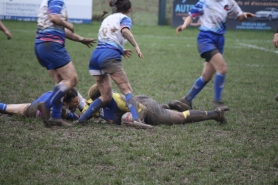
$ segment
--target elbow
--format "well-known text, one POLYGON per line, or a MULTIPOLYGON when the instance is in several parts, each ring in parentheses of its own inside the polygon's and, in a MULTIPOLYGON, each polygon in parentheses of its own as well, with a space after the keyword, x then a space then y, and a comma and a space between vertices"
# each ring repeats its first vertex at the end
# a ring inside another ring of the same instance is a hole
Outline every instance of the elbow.
POLYGON ((57 20, 55 15, 51 14, 49 14, 48 17, 49 21, 50 21, 55 24, 56 24, 57 21, 55 20, 57 20))

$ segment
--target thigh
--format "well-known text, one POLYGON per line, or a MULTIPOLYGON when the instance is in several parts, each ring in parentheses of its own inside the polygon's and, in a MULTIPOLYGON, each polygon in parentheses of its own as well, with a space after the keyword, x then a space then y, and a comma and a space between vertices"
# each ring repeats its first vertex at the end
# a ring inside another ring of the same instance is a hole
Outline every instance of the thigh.
POLYGON ((23 115, 27 117, 36 117, 38 108, 38 104, 40 103, 32 103, 31 105, 29 104, 31 106, 26 107, 24 111, 23 115))
POLYGON ((109 101, 112 97, 112 86, 111 81, 109 75, 96 75, 94 76, 96 83, 97 81, 97 86, 99 91, 101 95, 100 98, 103 102, 105 102, 109 101))
MULTIPOLYGON (((70 81, 72 79, 76 79, 77 77, 77 75, 73 62, 70 62, 65 65, 52 71, 51 73, 53 73, 52 75, 56 78, 54 78, 56 83, 57 83, 56 80, 60 80, 59 82, 63 80, 68 80, 70 81)), ((66 83, 64 84, 70 88, 71 86, 71 84, 65 84, 68 82, 64 82, 66 83)))
POLYGON ((131 93, 132 93, 132 89, 126 74, 124 70, 122 70, 111 74, 110 75, 113 80, 117 85, 120 89, 122 93, 126 95, 126 94, 131 93))
POLYGON ((223 57, 220 53, 218 53, 214 55, 210 61, 210 64, 213 65, 214 69, 222 74, 226 74, 227 70, 227 66, 225 61, 223 57))
POLYGON ((38 60, 41 65, 49 70, 58 68, 63 66, 70 62, 71 60, 63 44, 52 42, 42 42, 44 43, 35 44, 35 53, 38 60))
POLYGON ((8 113, 15 114, 23 116, 25 111, 29 106, 30 108, 30 103, 27 103, 23 104, 8 104, 6 110, 8 113))

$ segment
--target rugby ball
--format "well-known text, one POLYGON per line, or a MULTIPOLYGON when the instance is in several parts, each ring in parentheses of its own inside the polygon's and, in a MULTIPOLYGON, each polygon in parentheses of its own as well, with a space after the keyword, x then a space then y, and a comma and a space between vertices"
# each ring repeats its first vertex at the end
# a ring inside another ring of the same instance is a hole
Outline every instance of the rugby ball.
POLYGON ((131 112, 126 112, 126 113, 122 115, 121 121, 124 122, 133 122, 133 118, 131 112))

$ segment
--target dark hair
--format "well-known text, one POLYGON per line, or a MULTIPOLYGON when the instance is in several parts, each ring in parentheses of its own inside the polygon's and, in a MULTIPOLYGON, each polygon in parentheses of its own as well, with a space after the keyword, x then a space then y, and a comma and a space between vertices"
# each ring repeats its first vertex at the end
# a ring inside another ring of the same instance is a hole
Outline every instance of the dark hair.
POLYGON ((64 100, 62 100, 66 103, 70 103, 72 99, 76 97, 77 95, 78 97, 78 93, 76 89, 74 88, 71 89, 66 91, 64 95, 64 100))
POLYGON ((115 2, 114 0, 114 5, 117 9, 116 8, 116 12, 120 12, 124 13, 129 12, 127 11, 131 8, 131 4, 130 0, 116 0, 115 2))

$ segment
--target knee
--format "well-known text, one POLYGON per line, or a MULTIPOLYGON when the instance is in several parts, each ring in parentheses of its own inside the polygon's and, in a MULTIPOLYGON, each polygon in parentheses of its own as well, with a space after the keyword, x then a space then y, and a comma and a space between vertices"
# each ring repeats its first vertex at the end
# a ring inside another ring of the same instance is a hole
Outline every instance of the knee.
POLYGON ((202 77, 205 82, 209 82, 212 78, 214 74, 215 73, 202 72, 202 77))
POLYGON ((78 78, 77 74, 73 75, 72 74, 70 81, 71 87, 72 87, 76 86, 78 82, 78 78))
POLYGON ((105 93, 101 94, 100 100, 101 98, 102 102, 106 104, 109 103, 112 98, 112 94, 110 93, 105 93))
POLYGON ((228 69, 226 64, 222 66, 217 72, 218 72, 224 75, 227 73, 228 69))

